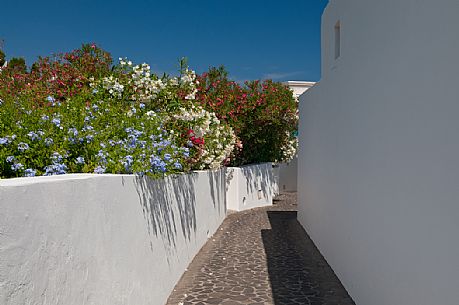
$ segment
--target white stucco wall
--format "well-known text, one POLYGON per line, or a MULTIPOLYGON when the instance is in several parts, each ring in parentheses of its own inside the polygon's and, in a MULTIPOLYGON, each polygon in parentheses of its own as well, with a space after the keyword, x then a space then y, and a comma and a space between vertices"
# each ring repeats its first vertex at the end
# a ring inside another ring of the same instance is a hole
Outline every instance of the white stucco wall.
POLYGON ((300 207, 298 218, 358 305, 455 305, 459 304, 459 104, 459 0, 406 0, 402 1, 332 0, 323 15, 322 34, 322 80, 301 97, 300 110, 298 191, 300 207), (334 27, 339 19, 341 28, 341 56, 334 60, 334 27))
POLYGON ((294 157, 291 161, 279 164, 279 192, 296 192, 297 190, 298 163, 297 157, 294 157))
POLYGON ((275 179, 272 163, 263 163, 259 164, 249 165, 238 167, 228 167, 226 170, 226 203, 229 210, 240 211, 263 206, 272 205, 274 196, 278 193, 278 179, 275 179))
POLYGON ((226 215, 224 170, 195 173, 158 180, 127 175, 71 175, 0 180, 0 304, 11 305, 34 304, 99 305, 152 304, 163 305, 177 281, 200 248, 216 230, 226 215))

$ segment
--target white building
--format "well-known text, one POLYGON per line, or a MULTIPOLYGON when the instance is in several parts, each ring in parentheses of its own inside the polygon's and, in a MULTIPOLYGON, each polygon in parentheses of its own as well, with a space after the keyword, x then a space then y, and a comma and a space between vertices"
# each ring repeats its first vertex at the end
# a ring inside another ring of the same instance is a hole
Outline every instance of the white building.
POLYGON ((303 81, 286 81, 288 82, 284 82, 284 84, 288 85, 291 90, 293 91, 294 97, 298 99, 301 94, 302 94, 313 86, 314 86, 315 82, 303 81))
POLYGON ((331 0, 323 15, 322 24, 322 80, 300 97, 299 160, 298 174, 299 220, 358 305, 459 305, 459 17, 459 0, 395 0, 379 1, 357 0, 331 0))

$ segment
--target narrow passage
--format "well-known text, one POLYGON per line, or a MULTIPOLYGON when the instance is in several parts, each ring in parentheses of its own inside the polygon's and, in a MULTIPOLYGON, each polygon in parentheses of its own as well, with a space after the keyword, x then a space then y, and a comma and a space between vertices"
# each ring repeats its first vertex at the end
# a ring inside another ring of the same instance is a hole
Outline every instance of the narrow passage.
POLYGON ((277 197, 274 206, 235 213, 228 216, 217 232, 198 253, 169 298, 167 305, 193 305, 216 304, 227 305, 250 304, 256 305, 267 304, 283 305, 296 304, 327 305, 353 305, 354 303, 333 272, 296 219, 296 193, 286 193, 277 197))

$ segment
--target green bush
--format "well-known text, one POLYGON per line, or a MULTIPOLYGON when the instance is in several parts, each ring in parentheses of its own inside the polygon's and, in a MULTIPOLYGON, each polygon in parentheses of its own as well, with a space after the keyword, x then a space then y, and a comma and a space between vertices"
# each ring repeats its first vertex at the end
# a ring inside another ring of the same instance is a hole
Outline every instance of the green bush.
POLYGON ((126 59, 120 59, 120 64, 112 68, 107 65, 112 59, 93 45, 69 54, 79 54, 74 58, 64 55, 54 60, 40 59, 30 73, 9 74, 1 72, 0 76, 8 81, 0 86, 0 177, 12 177, 61 174, 78 172, 87 173, 125 173, 146 174, 156 177, 196 169, 219 168, 231 154, 235 138, 231 128, 212 113, 195 105, 196 83, 194 72, 184 66, 179 77, 158 76, 151 73, 148 64, 134 65, 126 59), (15 88, 24 88, 23 92, 16 92, 15 88), (31 83, 24 85, 25 79, 31 83))
POLYGON ((294 134, 297 129, 298 118, 297 113, 297 103, 291 90, 285 85, 271 80, 247 82, 242 86, 228 78, 228 74, 222 66, 218 68, 212 68, 198 78, 199 82, 197 100, 208 110, 216 113, 217 117, 226 122, 233 128, 238 140, 238 147, 233 152, 231 165, 236 166, 253 163, 288 161, 296 154, 296 139, 294 134))

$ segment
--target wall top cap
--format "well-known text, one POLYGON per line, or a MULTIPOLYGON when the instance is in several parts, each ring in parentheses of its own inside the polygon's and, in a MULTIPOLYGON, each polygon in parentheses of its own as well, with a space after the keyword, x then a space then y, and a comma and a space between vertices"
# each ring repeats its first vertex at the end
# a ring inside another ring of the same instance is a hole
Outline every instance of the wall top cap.
POLYGON ((311 87, 316 84, 316 82, 306 81, 287 81, 283 83, 289 86, 307 87, 311 87))

